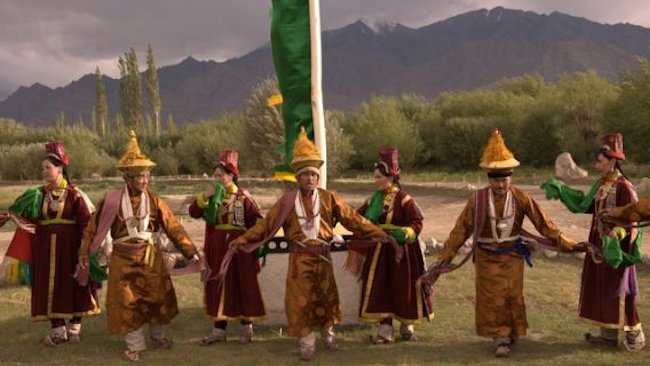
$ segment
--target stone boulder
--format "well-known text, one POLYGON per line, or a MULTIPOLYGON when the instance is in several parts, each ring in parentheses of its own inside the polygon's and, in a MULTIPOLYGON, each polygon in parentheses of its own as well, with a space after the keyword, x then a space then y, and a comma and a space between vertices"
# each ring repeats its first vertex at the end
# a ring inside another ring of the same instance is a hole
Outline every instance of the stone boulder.
POLYGON ((588 172, 577 165, 572 158, 571 153, 565 152, 558 155, 555 162, 555 174, 558 179, 565 180, 572 180, 580 178, 588 177, 588 172))

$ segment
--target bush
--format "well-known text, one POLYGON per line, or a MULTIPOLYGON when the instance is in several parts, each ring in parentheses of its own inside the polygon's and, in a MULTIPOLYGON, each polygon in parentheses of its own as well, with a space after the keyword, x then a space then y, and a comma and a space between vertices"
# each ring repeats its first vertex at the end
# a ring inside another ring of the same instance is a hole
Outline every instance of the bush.
POLYGON ((369 101, 361 105, 357 111, 344 123, 343 128, 351 133, 353 145, 357 153, 353 160, 355 167, 369 169, 378 158, 378 149, 383 146, 393 146, 399 150, 401 164, 407 168, 412 167, 422 160, 422 153, 424 146, 416 125, 402 114, 398 100, 394 98, 375 96, 369 101))

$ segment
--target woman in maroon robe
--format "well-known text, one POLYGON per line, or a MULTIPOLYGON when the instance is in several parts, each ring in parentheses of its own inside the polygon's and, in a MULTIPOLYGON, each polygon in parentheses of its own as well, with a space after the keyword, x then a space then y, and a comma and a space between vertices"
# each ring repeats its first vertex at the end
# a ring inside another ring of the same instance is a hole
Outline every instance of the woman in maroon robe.
POLYGON ((399 176, 400 172, 397 149, 385 148, 379 151, 380 161, 375 164, 374 178, 379 190, 358 209, 360 213, 392 235, 405 249, 401 263, 395 262, 395 252, 391 247, 378 245, 366 253, 362 271, 362 289, 359 314, 362 321, 369 323, 379 323, 378 334, 370 339, 373 344, 385 344, 393 341, 393 318, 401 322, 400 331, 402 339, 406 341, 415 340, 413 325, 420 323, 422 319, 432 317, 430 300, 424 296, 418 279, 425 271, 424 255, 419 244, 418 236, 422 229, 422 215, 417 203, 399 186, 399 176))
MULTIPOLYGON (((92 282, 85 286, 79 286, 73 276, 77 263, 78 251, 83 230, 87 224, 94 208, 85 194, 69 182, 66 170, 69 160, 65 153, 62 143, 56 141, 46 144, 47 155, 42 162, 42 175, 47 184, 41 187, 32 188, 19 197, 9 210, 19 227, 35 233, 32 249, 31 313, 33 321, 50 320, 52 330, 44 339, 46 346, 54 346, 69 341, 74 344, 80 342, 81 317, 99 314, 100 310, 97 299, 96 285, 92 282), (26 219, 32 223, 26 225, 26 219)), ((31 243, 20 243, 25 246, 31 243)))
MULTIPOLYGON (((637 351, 643 348, 645 341, 637 308, 638 291, 636 269, 634 265, 626 267, 612 268, 603 263, 595 263, 590 256, 586 256, 583 267, 579 315, 590 323, 600 327, 600 335, 586 334, 587 341, 596 342, 610 342, 614 344, 622 344, 630 351, 637 351)), ((602 246, 602 236, 610 233, 615 225, 602 222, 600 217, 604 210, 627 205, 638 200, 634 187, 621 170, 619 162, 625 160, 623 149, 623 139, 621 134, 608 134, 603 137, 603 147, 596 156, 596 166, 601 175, 600 183, 589 211, 593 216, 589 237, 589 242, 602 246)), ((619 234, 621 241, 621 249, 629 254, 633 251, 637 235, 636 230, 628 230, 619 234)))
MULTIPOLYGON (((239 175, 237 164, 237 151, 227 150, 221 154, 219 164, 214 171, 218 184, 209 188, 198 196, 189 209, 190 216, 194 218, 203 218, 206 222, 205 244, 204 249, 206 263, 212 274, 218 273, 229 243, 255 224, 258 218, 262 217, 259 208, 248 192, 237 187, 237 179, 239 175)), ((211 333, 202 339, 201 346, 226 341, 226 329, 228 321, 239 320, 241 324, 240 341, 246 343, 251 341, 253 336, 252 322, 261 321, 265 316, 265 310, 257 278, 260 267, 256 253, 246 253, 240 252, 232 259, 231 268, 220 287, 217 278, 208 278, 205 287, 205 300, 206 312, 214 321, 214 327, 211 333)))

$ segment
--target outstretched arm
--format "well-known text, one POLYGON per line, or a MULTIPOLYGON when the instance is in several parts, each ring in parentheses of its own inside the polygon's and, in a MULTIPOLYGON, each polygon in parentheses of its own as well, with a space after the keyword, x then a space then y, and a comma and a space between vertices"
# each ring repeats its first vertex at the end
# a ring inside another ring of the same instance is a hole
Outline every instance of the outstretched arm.
POLYGON ((573 240, 565 236, 561 231, 548 217, 544 211, 534 199, 521 191, 521 202, 526 216, 531 220, 537 231, 545 237, 554 240, 557 246, 565 251, 571 251, 577 243, 573 240))
POLYGON ((455 256, 457 251, 472 234, 474 226, 474 194, 468 200, 465 207, 457 219, 456 223, 444 245, 439 257, 439 262, 450 262, 455 256))

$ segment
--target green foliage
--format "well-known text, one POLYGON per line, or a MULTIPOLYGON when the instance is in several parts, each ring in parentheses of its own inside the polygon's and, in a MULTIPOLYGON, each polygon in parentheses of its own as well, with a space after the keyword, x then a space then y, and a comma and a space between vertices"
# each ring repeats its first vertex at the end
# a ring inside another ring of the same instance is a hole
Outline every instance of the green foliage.
POLYGON ((153 131, 155 136, 159 136, 161 132, 161 107, 160 90, 156 67, 154 59, 153 49, 150 44, 148 46, 146 59, 147 67, 145 83, 147 92, 150 109, 150 113, 152 120, 153 131))
POLYGON ((624 135, 626 156, 630 161, 650 163, 650 150, 646 147, 650 139, 650 60, 642 59, 637 70, 622 74, 620 86, 621 92, 617 100, 613 103, 605 121, 605 126, 609 132, 619 132, 624 135))
MULTIPOLYGON (((494 90, 478 90, 441 93, 434 101, 415 95, 375 96, 352 111, 328 111, 326 118, 328 149, 328 170, 331 177, 341 175, 351 168, 369 170, 381 146, 394 146, 400 150, 401 162, 406 170, 426 171, 432 167, 447 169, 477 169, 483 148, 493 128, 500 128, 508 146, 524 166, 552 166, 558 153, 568 151, 581 165, 589 164, 604 132, 624 133, 626 154, 638 173, 645 171, 642 165, 650 163, 650 150, 645 148, 650 135, 650 61, 641 60, 638 69, 623 74, 618 85, 603 79, 592 71, 562 75, 556 83, 545 82, 540 75, 528 75, 499 81, 494 90)), ((152 111, 147 120, 150 127, 139 125, 138 133, 141 149, 158 163, 156 174, 162 175, 211 173, 221 151, 230 147, 239 151, 241 171, 244 176, 270 176, 273 167, 282 161, 282 152, 277 148, 284 140, 281 105, 269 107, 267 99, 279 91, 276 79, 267 79, 253 87, 244 113, 228 113, 193 124, 177 125, 169 113, 164 130, 158 128, 152 111)), ((64 141, 72 159, 71 173, 74 178, 89 177, 92 173, 114 175, 113 163, 120 157, 127 142, 127 131, 133 124, 133 104, 115 116, 114 126, 103 131, 101 125, 99 92, 93 128, 86 128, 81 121, 69 126, 63 113, 56 116, 53 128, 28 128, 14 120, 0 119, 0 175, 5 179, 39 179, 43 143, 55 139, 64 141), (15 170, 15 161, 21 161, 20 168, 15 170)), ((131 74, 138 69, 133 49, 119 60, 122 74, 121 89, 133 91, 141 82, 131 74)), ((152 52, 149 48, 149 70, 155 69, 152 52)), ((101 75, 97 69, 98 92, 100 88, 101 75)))
POLYGON ((420 160, 424 145, 419 135, 417 126, 403 114, 400 103, 394 98, 375 96, 363 104, 359 108, 343 126, 346 131, 350 131, 353 144, 357 153, 353 159, 355 167, 362 168, 370 168, 373 162, 377 160, 379 148, 383 146, 392 146, 399 149, 401 164, 406 167, 414 167, 420 160))
POLYGON ((0 176, 1 180, 15 180, 36 179, 40 177, 41 169, 41 162, 45 156, 44 145, 35 143, 23 144, 0 145, 0 176))
POLYGON ((327 151, 327 175, 330 177, 335 177, 339 175, 350 166, 350 159, 355 153, 350 136, 344 130, 341 126, 340 121, 343 117, 343 113, 331 112, 325 113, 325 119, 327 151))
POLYGON ((95 113, 93 113, 97 126, 96 132, 97 132, 99 136, 105 136, 107 132, 108 116, 108 107, 107 102, 106 91, 102 76, 102 75, 98 66, 95 73, 96 89, 96 100, 95 113))
POLYGON ((237 143, 245 143, 245 137, 242 133, 242 117, 238 115, 223 114, 218 118, 214 120, 208 120, 183 126, 180 133, 182 138, 175 147, 176 155, 180 162, 179 173, 201 174, 206 173, 210 175, 215 167, 221 152, 226 149, 233 148, 239 151, 237 143))
POLYGON ((124 118, 129 128, 140 132, 144 130, 144 109, 142 99, 142 95, 141 78, 136 54, 134 49, 132 48, 117 60, 121 78, 119 91, 120 97, 120 111, 122 118, 124 118))
POLYGON ((284 141, 284 124, 282 118, 282 105, 269 106, 267 100, 273 95, 280 93, 276 78, 269 78, 254 86, 246 106, 243 128, 245 132, 245 141, 240 142, 244 144, 240 150, 240 158, 244 164, 252 170, 271 173, 273 167, 281 163, 283 158, 281 145, 284 141))

